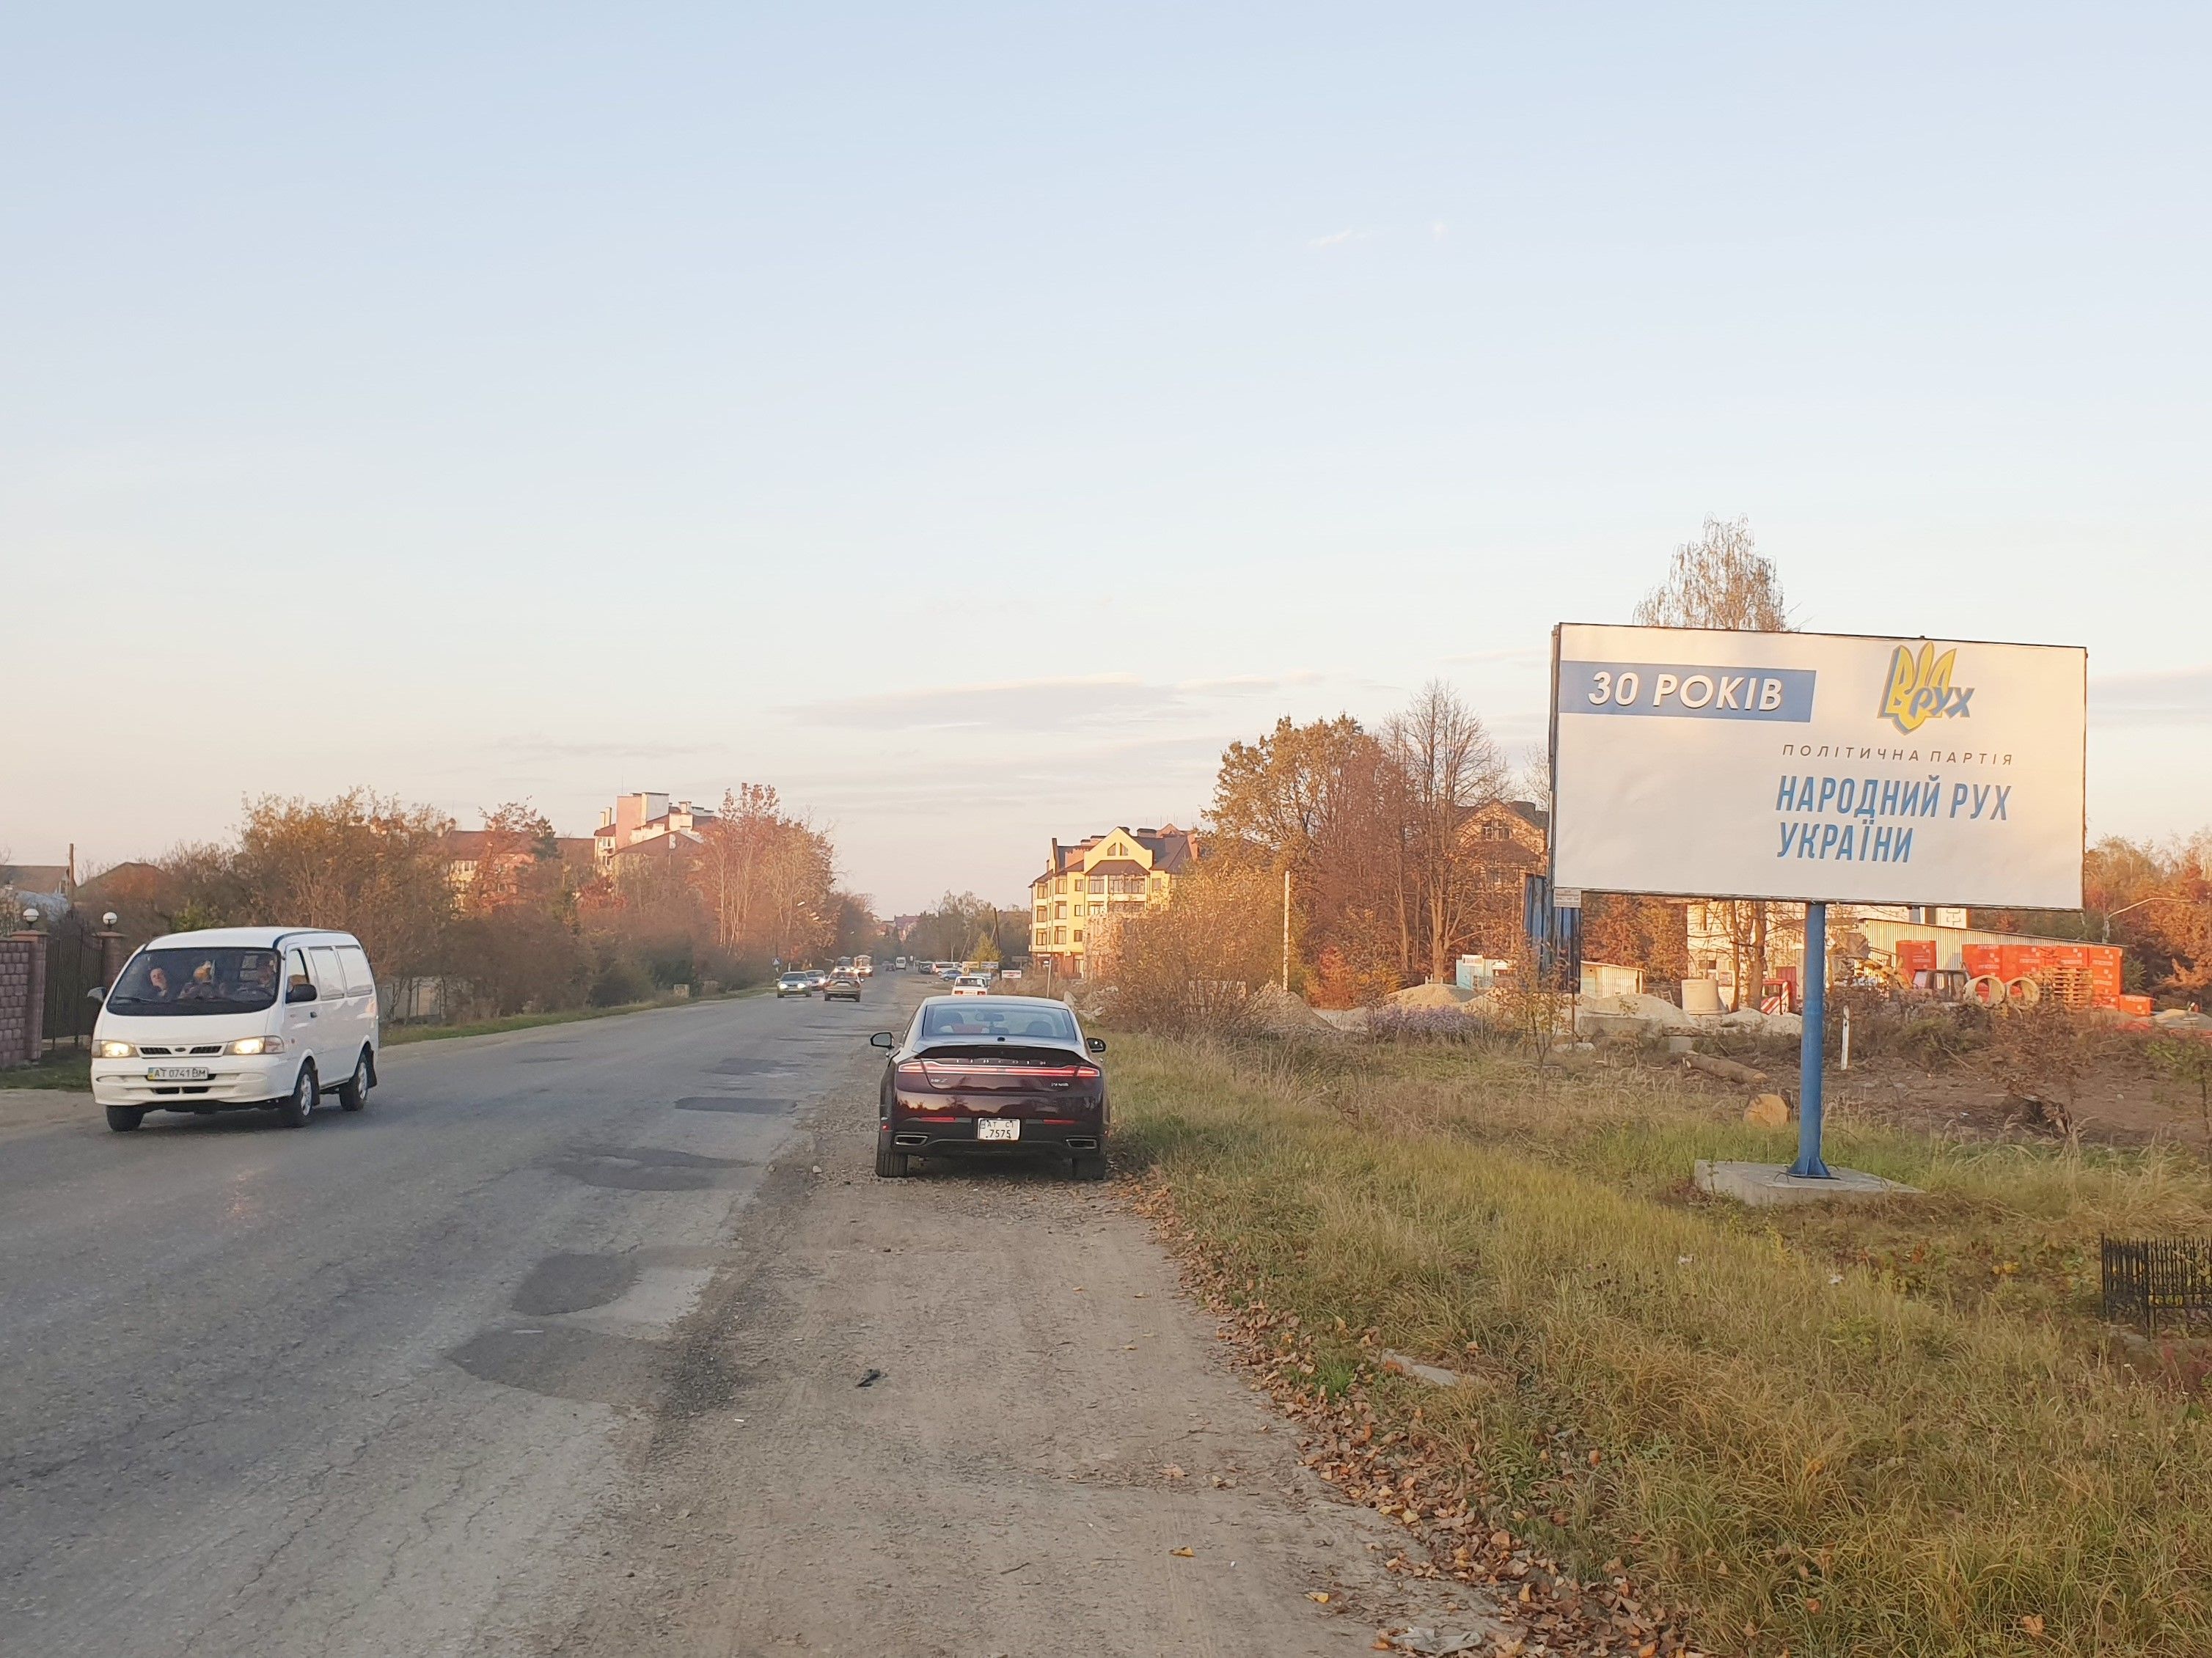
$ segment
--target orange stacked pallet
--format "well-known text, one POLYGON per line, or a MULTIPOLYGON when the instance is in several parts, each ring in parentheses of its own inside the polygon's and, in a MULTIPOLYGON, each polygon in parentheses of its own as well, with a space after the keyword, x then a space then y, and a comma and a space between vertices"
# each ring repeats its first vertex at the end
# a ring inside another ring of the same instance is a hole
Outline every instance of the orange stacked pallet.
POLYGON ((2033 979, 2045 985, 2071 1007, 2117 1007, 2122 993, 2122 951, 2119 946, 2052 942, 2032 944, 1970 944, 1962 947, 1962 962, 1970 975, 1995 976, 2008 983, 2021 979, 2033 979))

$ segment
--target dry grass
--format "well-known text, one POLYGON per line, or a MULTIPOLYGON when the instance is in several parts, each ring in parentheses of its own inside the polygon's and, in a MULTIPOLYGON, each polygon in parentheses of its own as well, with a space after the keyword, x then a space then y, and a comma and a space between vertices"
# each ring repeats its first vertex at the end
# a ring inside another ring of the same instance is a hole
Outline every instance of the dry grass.
POLYGON ((1707 1649, 1799 1655, 2203 1654, 2212 1651, 2212 1430, 2186 1396, 2131 1382, 2100 1361, 2093 1306, 2095 1231, 2212 1228, 2212 1180, 2174 1155, 1966 1146, 1870 1130, 1843 1134, 1832 1156, 1927 1188, 1929 1199, 1834 1215, 1747 1216, 1686 1190, 1696 1157, 1784 1157, 1790 1137, 1751 1129, 1646 1072, 1543 1083, 1503 1057, 1439 1049, 1266 1054, 1132 1037, 1116 1041, 1115 1096, 1121 1127, 1171 1193, 1185 1230, 1213 1266, 1322 1331, 1322 1370, 1352 1374, 1369 1355, 1352 1333, 1466 1368, 1472 1350, 1488 1383, 1420 1397, 1385 1382, 1407 1427, 1480 1468, 1497 1500, 1585 1570, 1618 1554, 1654 1594, 1688 1606, 1707 1649))

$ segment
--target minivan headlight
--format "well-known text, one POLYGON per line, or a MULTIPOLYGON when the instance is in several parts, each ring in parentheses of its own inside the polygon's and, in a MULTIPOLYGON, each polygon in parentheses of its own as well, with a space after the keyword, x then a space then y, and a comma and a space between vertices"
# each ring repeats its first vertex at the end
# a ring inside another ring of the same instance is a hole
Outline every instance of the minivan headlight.
POLYGON ((251 1056, 278 1053, 283 1050, 286 1040, 280 1035, 256 1035, 239 1039, 230 1043, 226 1051, 232 1055, 251 1056))
POLYGON ((137 1053, 136 1046, 126 1042, 109 1040, 99 1040, 93 1044, 94 1057, 104 1060, 122 1060, 134 1057, 137 1053))

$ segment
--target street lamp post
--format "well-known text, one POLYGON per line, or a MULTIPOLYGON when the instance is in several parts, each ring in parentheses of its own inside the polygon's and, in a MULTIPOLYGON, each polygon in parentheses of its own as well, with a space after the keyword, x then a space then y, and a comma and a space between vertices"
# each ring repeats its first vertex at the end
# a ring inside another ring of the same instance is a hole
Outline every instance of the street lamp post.
POLYGON ((2111 922, 2118 916, 2153 903, 2169 902, 2193 903, 2197 901, 2170 895, 2154 895, 2149 897, 2130 903, 2106 914, 2103 919, 2102 942, 2107 945, 2111 943, 2111 922))

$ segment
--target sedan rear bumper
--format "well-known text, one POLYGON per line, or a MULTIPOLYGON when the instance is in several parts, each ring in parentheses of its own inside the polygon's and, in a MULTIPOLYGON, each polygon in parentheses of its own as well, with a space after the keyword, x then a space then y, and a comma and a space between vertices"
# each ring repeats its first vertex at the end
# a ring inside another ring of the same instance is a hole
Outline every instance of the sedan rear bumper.
POLYGON ((1103 1151, 1105 1133, 1097 1123, 1022 1119, 1020 1138, 1013 1140, 984 1140, 978 1139, 975 1123, 885 1122, 880 1126, 880 1133, 895 1151, 918 1157, 970 1156, 989 1157, 1036 1150, 1055 1154, 1094 1153, 1103 1151))

